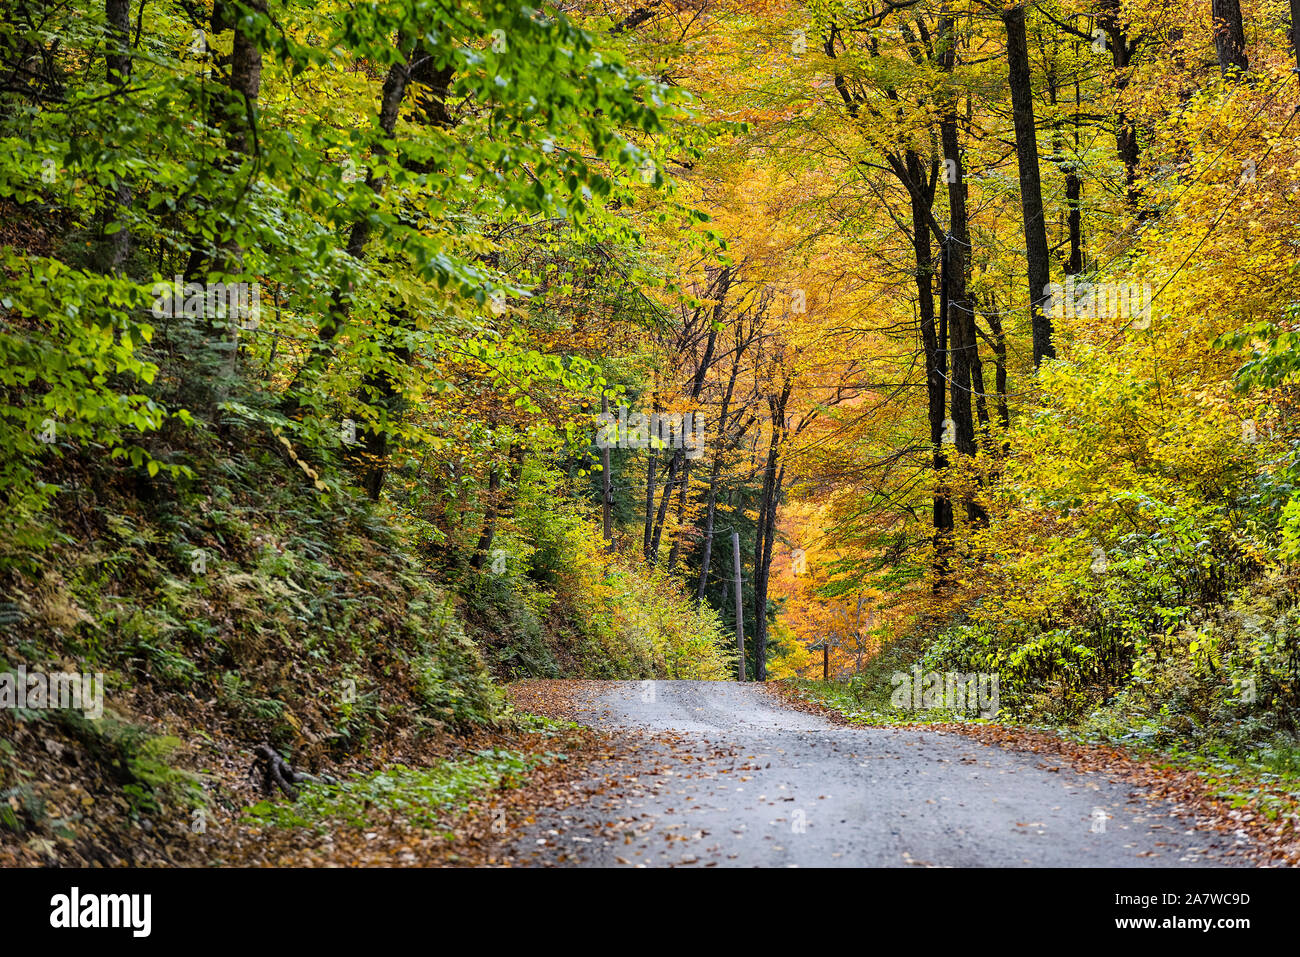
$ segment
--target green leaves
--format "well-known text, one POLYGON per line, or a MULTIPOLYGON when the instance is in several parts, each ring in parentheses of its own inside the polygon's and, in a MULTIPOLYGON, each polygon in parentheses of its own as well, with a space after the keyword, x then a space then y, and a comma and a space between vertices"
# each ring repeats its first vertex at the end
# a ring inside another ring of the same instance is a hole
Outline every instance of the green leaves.
POLYGON ((410 768, 399 764, 371 774, 355 774, 338 783, 309 783, 294 805, 261 801, 245 812, 252 821, 282 827, 307 827, 321 832, 339 825, 364 826, 377 819, 376 814, 396 814, 415 827, 436 828, 449 812, 463 808, 495 791, 520 787, 533 769, 563 757, 548 753, 537 755, 498 749, 484 749, 464 759, 442 761, 428 768, 410 768))

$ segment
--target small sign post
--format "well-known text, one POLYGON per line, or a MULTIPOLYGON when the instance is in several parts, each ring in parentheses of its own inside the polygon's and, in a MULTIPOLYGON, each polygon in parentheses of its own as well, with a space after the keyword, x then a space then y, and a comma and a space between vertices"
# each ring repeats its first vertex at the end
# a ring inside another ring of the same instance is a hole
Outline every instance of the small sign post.
POLYGON ((828 639, 813 645, 809 649, 814 650, 821 649, 823 652, 823 682, 829 682, 829 649, 831 645, 828 639))

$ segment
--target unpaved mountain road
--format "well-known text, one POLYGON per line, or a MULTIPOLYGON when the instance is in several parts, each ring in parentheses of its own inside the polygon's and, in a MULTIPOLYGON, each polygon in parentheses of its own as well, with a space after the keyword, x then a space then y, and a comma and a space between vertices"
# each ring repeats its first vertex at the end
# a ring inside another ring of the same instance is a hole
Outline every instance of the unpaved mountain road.
POLYGON ((1149 803, 1130 786, 1097 773, 1081 773, 1034 754, 985 745, 959 735, 907 729, 845 727, 786 706, 761 687, 720 681, 601 682, 577 708, 581 722, 623 735, 620 754, 593 767, 588 803, 540 812, 505 851, 515 866, 1014 866, 1057 867, 1240 866, 1249 862, 1222 852, 1242 845, 1233 835, 1196 827, 1164 805, 1149 803))

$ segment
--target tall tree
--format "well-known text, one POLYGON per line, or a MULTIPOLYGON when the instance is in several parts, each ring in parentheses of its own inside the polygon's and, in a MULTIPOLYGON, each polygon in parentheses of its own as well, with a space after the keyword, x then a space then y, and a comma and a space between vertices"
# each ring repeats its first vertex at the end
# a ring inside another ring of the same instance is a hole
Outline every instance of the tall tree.
MULTIPOLYGON (((106 0, 105 7, 109 48, 105 58, 108 77, 120 98, 129 83, 132 69, 132 59, 130 39, 130 0, 106 0)), ((119 178, 113 188, 113 214, 118 219, 118 229, 108 237, 108 246, 105 257, 105 270, 112 273, 120 273, 125 266, 131 248, 131 231, 125 219, 132 202, 132 192, 129 182, 124 178, 119 178)))
POLYGON ((1213 24, 1215 48, 1220 69, 1224 76, 1235 79, 1239 78, 1249 70, 1249 63, 1246 51, 1243 19, 1239 0, 1211 0, 1211 11, 1213 24))
POLYGON ((1022 218, 1025 241, 1033 347, 1033 361, 1036 368, 1044 358, 1055 358, 1052 322, 1043 305, 1049 296, 1050 264, 1036 134, 1032 81, 1027 44, 1025 6, 1017 4, 1001 13, 1006 32, 1006 48, 1021 191, 1022 218))

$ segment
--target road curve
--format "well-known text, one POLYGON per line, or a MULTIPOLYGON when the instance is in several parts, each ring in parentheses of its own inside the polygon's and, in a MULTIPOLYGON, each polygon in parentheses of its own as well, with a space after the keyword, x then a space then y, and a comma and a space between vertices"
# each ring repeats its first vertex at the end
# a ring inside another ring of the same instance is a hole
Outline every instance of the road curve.
POLYGON ((580 709, 583 723, 622 734, 624 753, 594 767, 586 805, 542 811, 505 852, 515 865, 608 866, 892 866, 1171 867, 1241 866, 1247 861, 1222 853, 1241 843, 1230 834, 1203 829, 1100 773, 1081 773, 1036 754, 988 746, 958 735, 907 729, 845 727, 784 706, 762 687, 724 682, 609 682, 580 709))

